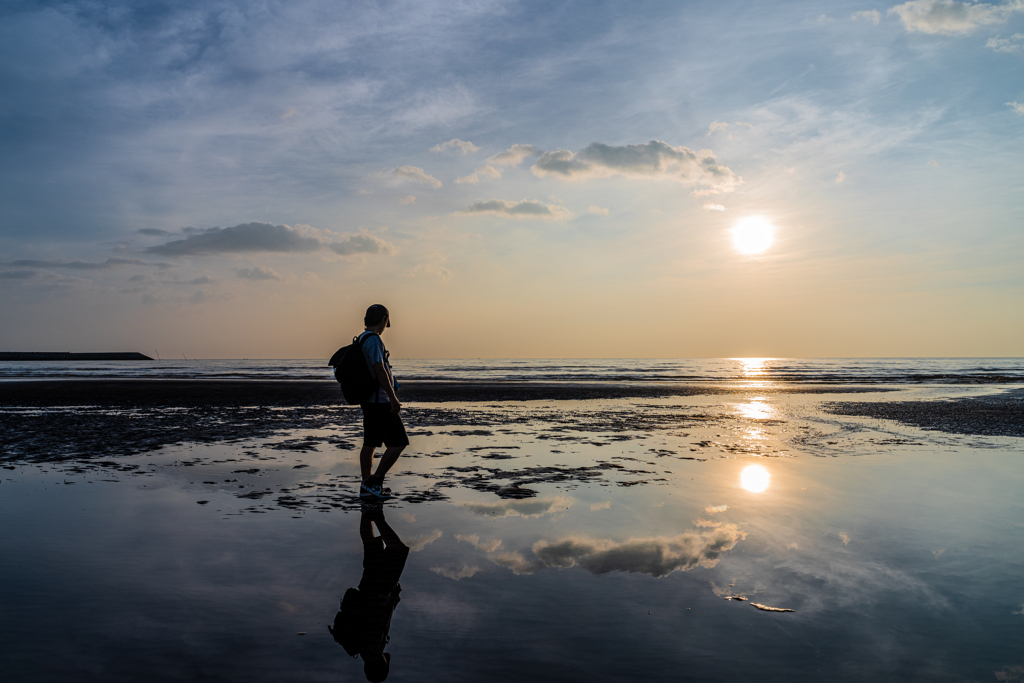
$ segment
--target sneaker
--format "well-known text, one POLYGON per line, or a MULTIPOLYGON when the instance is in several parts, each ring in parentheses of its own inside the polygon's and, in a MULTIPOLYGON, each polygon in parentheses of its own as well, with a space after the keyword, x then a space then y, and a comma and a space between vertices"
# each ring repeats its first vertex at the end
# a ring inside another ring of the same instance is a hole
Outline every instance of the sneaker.
POLYGON ((380 484, 372 485, 362 482, 360 490, 360 496, 365 496, 374 497, 379 500, 387 500, 393 497, 392 496, 389 490, 383 490, 380 484))

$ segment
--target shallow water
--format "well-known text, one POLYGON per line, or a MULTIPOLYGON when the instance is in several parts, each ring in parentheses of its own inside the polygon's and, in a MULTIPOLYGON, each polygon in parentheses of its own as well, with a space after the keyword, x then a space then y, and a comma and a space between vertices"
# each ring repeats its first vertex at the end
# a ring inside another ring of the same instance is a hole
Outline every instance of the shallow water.
MULTIPOLYGON (((751 392, 745 395, 675 397, 671 399, 408 405, 412 445, 388 478, 401 497, 383 508, 386 521, 410 549, 390 630, 391 681, 484 680, 1021 680, 1024 675, 1024 544, 1024 450, 1019 438, 962 436, 923 431, 885 421, 823 414, 822 402, 872 398, 751 392), (751 604, 794 610, 764 612, 751 604)), ((186 444, 113 461, 109 465, 48 463, 1 470, 0 509, 4 522, 0 583, 0 668, 18 680, 365 680, 361 667, 327 633, 346 590, 359 582, 362 568, 356 458, 357 426, 348 422, 331 429, 307 430, 235 443, 186 444)), ((985 391, 919 386, 899 393, 899 398, 931 398, 985 391)))

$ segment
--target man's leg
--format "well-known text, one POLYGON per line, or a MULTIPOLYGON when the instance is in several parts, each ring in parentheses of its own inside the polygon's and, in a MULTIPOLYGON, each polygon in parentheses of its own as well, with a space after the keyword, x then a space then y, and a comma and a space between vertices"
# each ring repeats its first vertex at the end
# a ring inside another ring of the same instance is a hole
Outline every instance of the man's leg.
POLYGON ((372 465, 372 461, 375 449, 374 445, 366 444, 363 444, 359 457, 362 481, 365 481, 371 477, 372 465))
POLYGON ((396 446, 388 447, 384 453, 378 466, 375 473, 370 477, 372 484, 382 484, 387 473, 395 463, 404 449, 404 446, 396 446))

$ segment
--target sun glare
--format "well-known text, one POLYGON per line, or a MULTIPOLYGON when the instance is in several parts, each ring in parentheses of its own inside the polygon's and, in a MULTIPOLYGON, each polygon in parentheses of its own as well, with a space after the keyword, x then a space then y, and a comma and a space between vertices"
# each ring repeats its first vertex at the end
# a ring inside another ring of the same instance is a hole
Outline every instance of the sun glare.
POLYGON ((764 466, 758 465, 751 465, 746 467, 742 470, 740 478, 742 488, 750 492, 759 493, 764 491, 768 488, 770 481, 770 475, 768 471, 764 466))
POLYGON ((770 247, 774 240, 774 227, 763 216, 751 216, 741 220, 730 229, 734 246, 741 253, 751 255, 762 253, 770 247))

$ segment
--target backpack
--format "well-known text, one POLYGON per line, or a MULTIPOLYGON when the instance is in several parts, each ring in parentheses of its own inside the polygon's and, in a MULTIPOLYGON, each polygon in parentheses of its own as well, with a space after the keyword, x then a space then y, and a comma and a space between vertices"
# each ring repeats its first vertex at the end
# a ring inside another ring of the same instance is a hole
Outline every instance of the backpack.
POLYGON ((358 404, 367 402, 379 387, 379 383, 376 377, 370 371, 361 347, 367 338, 376 335, 368 334, 361 337, 355 337, 350 345, 343 347, 336 352, 327 364, 334 367, 335 379, 339 382, 342 395, 349 404, 358 404))

